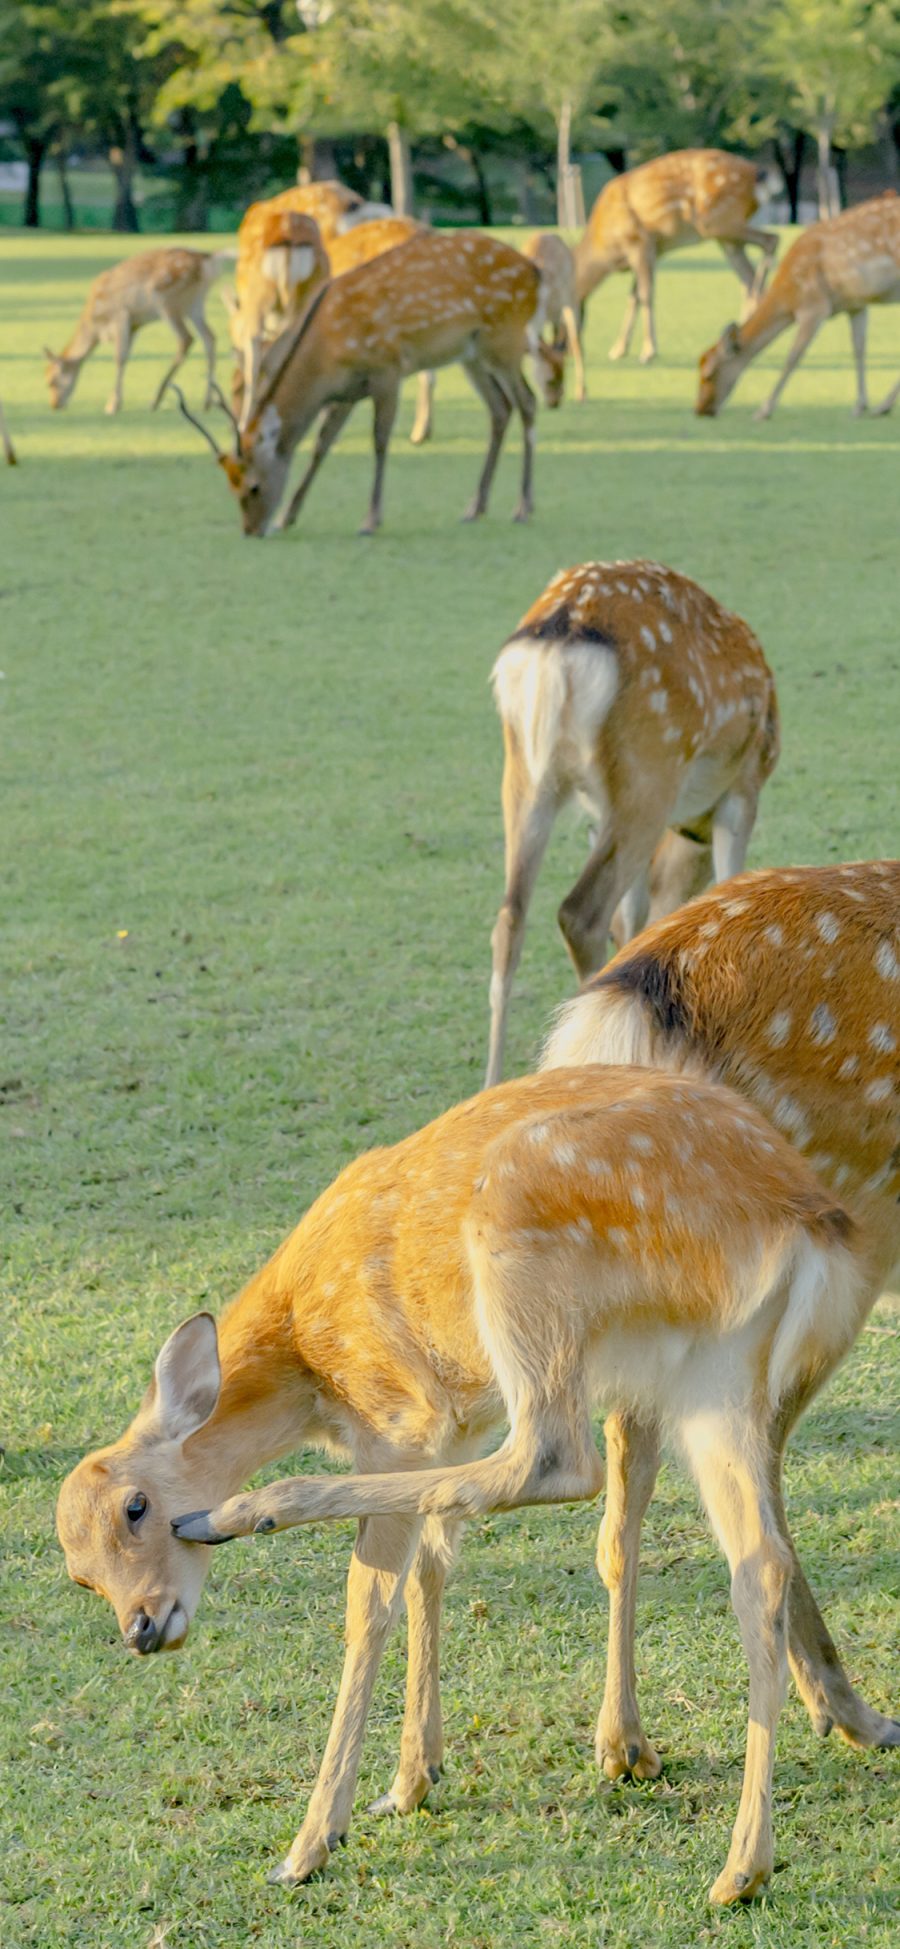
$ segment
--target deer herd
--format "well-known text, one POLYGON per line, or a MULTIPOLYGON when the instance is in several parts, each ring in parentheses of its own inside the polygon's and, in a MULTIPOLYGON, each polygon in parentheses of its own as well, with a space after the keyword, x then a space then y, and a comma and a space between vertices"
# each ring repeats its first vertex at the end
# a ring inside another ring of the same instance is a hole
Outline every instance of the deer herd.
MULTIPOLYGON (((790 1671, 815 1730, 862 1748, 900 1746, 900 1724, 861 1697, 846 1672, 802 1570, 788 1526, 780 1474, 787 1435, 848 1351, 900 1258, 900 863, 742 870, 760 795, 780 756, 776 682, 752 628, 684 574, 650 560, 587 563, 556 574, 503 644, 492 675, 504 746, 505 887, 493 934, 486 1088, 403 1141, 350 1163, 217 1322, 202 1311, 173 1330, 125 1435, 85 1457, 61 1486, 56 1520, 70 1576, 110 1601, 127 1647, 139 1656, 183 1645, 197 1610, 213 1546, 306 1523, 354 1519, 343 1671, 330 1734, 301 1828, 274 1878, 290 1886, 320 1871, 348 1829, 372 1688, 390 1631, 406 1605, 409 1652, 398 1770, 372 1812, 406 1814, 430 1794, 444 1764, 439 1666, 442 1595, 464 1523, 492 1512, 605 1496, 596 1563, 609 1594, 609 1646, 595 1757, 608 1778, 656 1779, 662 1766, 637 1707, 634 1648, 640 1533, 666 1440, 687 1462, 726 1560, 750 1684, 743 1789, 726 1861, 709 1894, 723 1905, 755 1897, 773 1874, 772 1790, 775 1730, 790 1671), (531 896, 556 814, 573 799, 591 822, 588 861, 559 908, 559 925, 582 987, 557 1018, 536 1073, 501 1081, 507 1011, 531 896), (308 1445, 344 1457, 352 1472, 244 1486, 259 1467, 308 1445), (605 1467, 593 1427, 605 1415, 605 1467)), ((849 313, 863 410, 866 306, 900 297, 900 200, 887 195, 803 233, 764 288, 775 240, 753 224, 759 183, 753 166, 717 152, 688 152, 636 170, 604 190, 577 249, 540 237, 526 254, 476 232, 447 235, 366 207, 335 184, 288 192, 248 211, 239 234, 231 335, 239 359, 230 403, 218 391, 203 300, 223 258, 180 250, 147 253, 97 281, 74 339, 50 367, 53 404, 63 405, 99 336, 116 343, 115 411, 132 334, 152 316, 172 324, 181 364, 194 326, 207 351, 207 401, 225 408, 233 435, 227 451, 199 419, 252 535, 295 520, 314 476, 357 401, 373 401, 375 472, 365 531, 379 526, 386 453, 403 378, 420 375, 416 439, 430 432, 435 369, 458 360, 489 410, 490 443, 468 516, 481 516, 512 411, 523 421, 520 518, 531 511, 535 405, 522 363, 530 355, 548 404, 558 404, 567 350, 584 393, 580 332, 585 298, 610 271, 627 268, 635 285, 614 357, 626 353, 638 306, 652 357, 655 259, 695 238, 716 238, 744 287, 748 312, 702 360, 698 412, 715 413, 749 360, 793 319, 798 337, 767 411, 823 318, 849 313), (293 451, 318 419, 312 458, 280 518, 293 451)))

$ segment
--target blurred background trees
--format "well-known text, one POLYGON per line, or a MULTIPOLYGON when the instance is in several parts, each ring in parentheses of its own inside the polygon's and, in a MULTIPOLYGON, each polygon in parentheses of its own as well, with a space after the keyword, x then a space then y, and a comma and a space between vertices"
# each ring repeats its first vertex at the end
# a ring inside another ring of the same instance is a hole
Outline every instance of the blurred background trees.
POLYGON ((900 182, 900 0, 553 0, 307 0, 0 0, 0 221, 93 223, 128 229, 229 227, 251 197, 307 175, 340 174, 366 195, 446 221, 581 221, 580 178, 589 204, 606 175, 672 147, 717 144, 758 153, 778 166, 792 216, 813 192, 825 212, 846 195, 848 161, 858 196, 900 182))

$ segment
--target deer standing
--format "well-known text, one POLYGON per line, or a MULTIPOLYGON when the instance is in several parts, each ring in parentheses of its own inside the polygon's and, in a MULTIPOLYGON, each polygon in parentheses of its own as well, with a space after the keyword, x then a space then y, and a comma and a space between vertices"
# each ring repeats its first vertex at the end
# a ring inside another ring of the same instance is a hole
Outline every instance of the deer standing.
POLYGON ((645 330, 640 363, 650 362, 657 354, 653 307, 656 262, 662 254, 708 239, 718 242, 745 290, 748 302, 753 302, 763 287, 767 266, 777 249, 777 236, 751 222, 758 208, 762 172, 750 161, 717 149, 675 151, 611 179, 598 196, 574 254, 578 297, 581 304, 611 272, 631 270, 633 283, 621 331, 608 356, 613 360, 626 356, 639 306, 645 330), (759 247, 763 254, 756 273, 746 253, 747 244, 759 247))
MULTIPOLYGON (((849 1209, 866 1243, 869 1268, 860 1325, 900 1259, 900 862, 889 861, 751 872, 711 890, 640 935, 564 1009, 544 1053, 544 1066, 633 1063, 723 1082, 763 1112, 849 1209)), ((611 1599, 605 1698, 597 1727, 597 1757, 610 1777, 656 1778, 661 1765, 641 1726, 634 1676, 635 1605, 641 1523, 655 1484, 659 1458, 658 1430, 637 1400, 607 1423, 607 1498, 596 1558, 611 1599)), ((782 1454, 787 1435, 809 1400, 811 1387, 801 1375, 772 1418, 769 1434, 771 1491, 793 1562, 789 1609, 789 1658, 796 1686, 818 1734, 836 1730, 855 1748, 900 1746, 900 1723, 872 1709, 852 1687, 798 1561, 787 1527, 781 1484, 782 1454)))
POLYGON ((69 342, 59 355, 44 347, 48 362, 46 374, 52 408, 63 409, 71 396, 84 363, 100 341, 112 341, 116 363, 113 389, 104 411, 113 415, 121 409, 123 376, 136 331, 157 320, 168 323, 178 342, 178 353, 157 390, 151 405, 157 409, 171 380, 193 345, 192 326, 203 343, 207 364, 206 407, 213 402, 215 368, 215 340, 205 318, 205 299, 210 286, 234 255, 229 249, 208 253, 177 247, 167 247, 136 254, 100 274, 91 284, 81 317, 69 342))
MULTIPOLYGON (((868 306, 900 303, 900 197, 893 191, 811 226, 794 241, 777 270, 761 303, 745 323, 728 325, 716 345, 701 355, 697 414, 715 417, 749 363, 793 323, 798 327, 784 367, 772 391, 755 416, 759 421, 770 418, 789 378, 823 323, 842 312, 849 317, 857 380, 856 417, 869 413, 865 365, 868 306)), ((877 415, 889 414, 900 393, 900 380, 873 411, 877 415)))
POLYGON ((358 1518, 348 1589, 346 1659, 331 1732, 303 1826, 275 1878, 291 1886, 323 1868, 349 1823, 365 1722, 380 1658, 405 1591, 410 1623, 410 1664, 399 1773, 384 1806, 406 1812, 424 1799, 442 1764, 437 1641, 442 1589, 460 1521, 496 1510, 594 1497, 604 1475, 590 1420, 595 1398, 614 1409, 635 1402, 684 1449, 726 1556, 751 1679, 744 1787, 728 1858, 710 1897, 723 1904, 755 1895, 774 1866, 770 1810, 775 1727, 786 1683, 785 1615, 792 1563, 760 1431, 826 1378, 856 1333, 867 1270, 851 1222, 798 1155, 747 1100, 708 1082, 597 1067, 522 1079, 459 1106, 404 1142, 360 1158, 342 1173, 216 1326, 206 1312, 181 1325, 164 1345, 137 1418, 120 1441, 85 1458, 62 1486, 57 1521, 70 1575, 111 1601, 127 1646, 140 1655, 183 1644, 200 1597, 211 1543, 313 1521, 358 1518), (339 1449, 359 1473, 287 1480, 248 1494, 232 1494, 257 1466, 303 1442, 339 1449), (486 1459, 473 1459, 504 1419, 510 1434, 486 1459))
POLYGON ((17 455, 8 428, 2 403, 0 401, 0 441, 3 447, 4 455, 7 465, 12 466, 17 464, 17 455))
POLYGON ((559 909, 559 926, 581 981, 605 961, 615 912, 620 938, 627 939, 646 917, 651 860, 671 829, 654 866, 654 913, 677 903, 682 891, 682 853, 720 880, 742 867, 761 789, 778 756, 778 716, 773 678, 752 630, 685 575, 650 562, 589 564, 560 572, 529 610, 497 659, 492 678, 505 741, 502 795, 506 857, 504 897, 492 936, 491 1027, 487 1085, 501 1076, 507 1012, 529 904, 552 826, 563 804, 575 797, 592 821, 592 849, 586 866, 559 909))
POLYGON ((354 405, 367 396, 374 404, 375 475, 369 512, 361 532, 372 533, 381 523, 384 467, 402 379, 408 374, 459 360, 488 408, 492 428, 478 489, 465 518, 476 519, 486 511, 491 482, 514 404, 525 432, 521 495, 515 518, 523 520, 531 513, 535 402, 521 369, 522 357, 540 330, 539 273, 521 254, 495 239, 471 233, 423 234, 323 285, 313 298, 296 328, 282 336, 253 413, 232 454, 223 454, 206 428, 200 426, 240 502, 244 534, 263 535, 272 522, 285 487, 294 450, 322 409, 327 407, 310 462, 280 524, 284 528, 295 521, 313 479, 354 405))
MULTIPOLYGON (((562 357, 567 347, 573 359, 576 378, 576 397, 581 404, 587 397, 579 317, 580 311, 573 254, 562 238, 553 232, 539 232, 523 245, 523 251, 540 269, 542 280, 542 308, 546 322, 556 329, 553 345, 556 358, 547 362, 545 404, 555 407, 562 402, 564 371, 562 357)), ((545 351, 542 339, 538 351, 539 359, 545 351)))
POLYGON ((326 246, 334 236, 338 235, 345 221, 363 208, 363 200, 357 193, 335 179, 303 185, 295 185, 273 196, 251 204, 245 212, 238 230, 239 252, 254 233, 264 228, 274 213, 299 213, 314 221, 326 246))
POLYGON ((230 307, 230 333, 242 367, 241 427, 247 425, 256 398, 264 346, 299 318, 315 289, 330 276, 330 265, 317 224, 311 217, 290 208, 268 212, 241 245, 236 272, 236 303, 230 307))

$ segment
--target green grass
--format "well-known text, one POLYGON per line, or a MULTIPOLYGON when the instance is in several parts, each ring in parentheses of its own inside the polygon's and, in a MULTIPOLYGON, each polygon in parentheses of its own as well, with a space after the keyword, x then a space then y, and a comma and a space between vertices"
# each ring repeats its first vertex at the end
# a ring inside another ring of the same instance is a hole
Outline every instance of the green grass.
MULTIPOLYGON (((120 1651, 111 1612, 66 1582, 51 1519, 59 1477, 86 1448, 121 1431, 168 1327, 200 1303, 219 1307, 358 1148, 402 1134, 479 1085, 486 1045, 488 938, 501 885, 499 738, 486 681, 495 651, 554 569, 587 558, 650 554, 690 572, 753 621, 780 681, 785 750, 754 835, 754 861, 825 860, 897 849, 897 496, 900 420, 854 424, 847 324, 825 331, 767 427, 750 421, 784 351, 776 344, 715 424, 691 417, 696 355, 734 311, 736 286, 712 253, 684 254, 659 279, 660 365, 606 366, 625 286, 608 285, 590 310, 591 403, 541 419, 534 524, 512 527, 519 443, 504 457, 489 518, 476 530, 458 525, 484 447, 484 414, 457 372, 440 377, 434 447, 411 451, 407 399, 388 468, 386 530, 372 543, 355 538, 370 479, 368 414, 355 418, 290 539, 250 546, 217 469, 173 410, 145 410, 168 348, 161 329, 139 339, 119 421, 101 418, 111 367, 98 353, 66 414, 46 410, 39 347, 71 329, 88 277, 119 253, 118 240, 17 238, 0 244, 5 289, 0 385, 23 465, 0 475, 3 742, 2 1157, 6 1242, 2 1424, 5 1808, 0 1935, 9 1949, 214 1949, 643 1944, 888 1945, 898 1936, 898 1758, 818 1744, 793 1696, 782 1721, 776 1783, 778 1873, 768 1899, 749 1913, 717 1917, 705 1905, 738 1802, 747 1687, 722 1562, 680 1474, 666 1470, 647 1526, 638 1654, 646 1725, 666 1750, 665 1781, 644 1790, 597 1783, 590 1745, 602 1684, 605 1600, 592 1571, 592 1511, 531 1513, 474 1527, 448 1599, 445 1657, 448 1771, 430 1809, 404 1823, 377 1824, 361 1810, 393 1773, 404 1662, 400 1638, 387 1657, 365 1751, 356 1825, 328 1877, 289 1898, 262 1880, 298 1826, 326 1734, 340 1663, 347 1525, 224 1554, 184 1654, 138 1667, 120 1651)), ((789 1495, 801 1552, 853 1675, 873 1702, 897 1708, 899 1316, 884 1306, 794 1444, 789 1495)), ((557 834, 543 873, 513 1009, 510 1068, 529 1063, 550 1009, 572 986, 552 916, 585 851, 572 824, 557 834)), ((899 353, 891 316, 871 320, 873 396, 889 384, 899 353)), ((185 383, 196 403, 202 374, 195 357, 185 383)))

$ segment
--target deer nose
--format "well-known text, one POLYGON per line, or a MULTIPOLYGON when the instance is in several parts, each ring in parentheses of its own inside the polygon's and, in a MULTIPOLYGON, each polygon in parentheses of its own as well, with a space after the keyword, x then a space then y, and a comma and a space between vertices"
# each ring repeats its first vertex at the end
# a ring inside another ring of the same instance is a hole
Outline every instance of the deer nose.
POLYGON ((158 1648, 159 1640, 159 1628, 155 1620, 142 1610, 135 1615, 123 1637, 126 1647, 142 1655, 152 1652, 158 1648))

